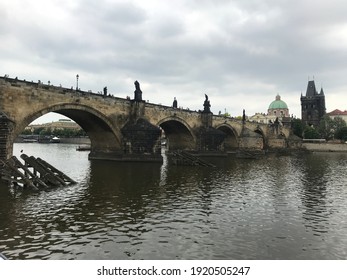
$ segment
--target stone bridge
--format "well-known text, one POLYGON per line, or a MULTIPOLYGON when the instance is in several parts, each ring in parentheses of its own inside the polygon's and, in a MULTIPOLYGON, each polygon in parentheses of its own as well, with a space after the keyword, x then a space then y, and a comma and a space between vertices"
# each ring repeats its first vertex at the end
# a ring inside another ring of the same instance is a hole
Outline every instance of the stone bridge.
POLYGON ((290 144, 288 140, 292 130, 284 126, 270 126, 212 114, 209 108, 209 101, 207 95, 204 106, 200 112, 149 103, 142 100, 142 93, 139 83, 135 82, 134 99, 113 97, 106 92, 99 94, 45 84, 10 78, 6 76, 0 78, 0 158, 5 159, 11 157, 13 150, 13 143, 16 138, 32 121, 49 112, 55 112, 70 118, 80 125, 88 135, 91 141, 91 150, 89 158, 94 159, 133 160, 161 160, 161 137, 165 134, 169 150, 189 150, 201 153, 225 153, 241 149, 250 149, 255 150, 277 148, 287 148, 290 144))

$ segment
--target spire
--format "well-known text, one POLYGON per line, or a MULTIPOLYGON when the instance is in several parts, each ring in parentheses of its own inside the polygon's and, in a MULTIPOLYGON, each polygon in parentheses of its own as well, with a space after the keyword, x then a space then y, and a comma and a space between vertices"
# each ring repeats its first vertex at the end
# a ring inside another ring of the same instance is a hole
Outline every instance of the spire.
POLYGON ((322 86, 319 94, 323 96, 324 94, 324 93, 322 86))
POLYGON ((312 80, 308 82, 307 90, 306 92, 306 96, 314 96, 318 94, 316 90, 316 89, 315 85, 314 80, 312 80))

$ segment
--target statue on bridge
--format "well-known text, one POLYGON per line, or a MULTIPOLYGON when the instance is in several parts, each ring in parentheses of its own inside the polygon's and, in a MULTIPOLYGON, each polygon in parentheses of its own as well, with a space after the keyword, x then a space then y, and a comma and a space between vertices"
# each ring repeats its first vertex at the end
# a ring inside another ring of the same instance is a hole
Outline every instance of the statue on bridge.
POLYGON ((136 80, 134 83, 135 87, 134 96, 134 100, 137 101, 142 101, 142 91, 141 91, 139 82, 136 80))
POLYGON ((280 122, 277 116, 273 124, 273 133, 274 131, 277 135, 278 134, 280 122))
POLYGON ((205 98, 204 105, 203 103, 204 108, 203 112, 205 113, 209 113, 211 112, 210 109, 211 105, 210 104, 210 100, 209 102, 208 97, 205 93, 205 98))
POLYGON ((174 97, 173 106, 173 108, 177 108, 178 104, 176 98, 177 97, 174 97))

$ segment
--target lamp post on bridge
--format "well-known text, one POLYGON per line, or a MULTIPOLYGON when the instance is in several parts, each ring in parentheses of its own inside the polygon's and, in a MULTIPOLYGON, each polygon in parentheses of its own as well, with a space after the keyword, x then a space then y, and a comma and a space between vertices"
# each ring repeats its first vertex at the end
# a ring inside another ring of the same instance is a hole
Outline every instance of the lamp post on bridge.
POLYGON ((78 90, 78 82, 79 76, 77 73, 76 78, 76 90, 78 90))

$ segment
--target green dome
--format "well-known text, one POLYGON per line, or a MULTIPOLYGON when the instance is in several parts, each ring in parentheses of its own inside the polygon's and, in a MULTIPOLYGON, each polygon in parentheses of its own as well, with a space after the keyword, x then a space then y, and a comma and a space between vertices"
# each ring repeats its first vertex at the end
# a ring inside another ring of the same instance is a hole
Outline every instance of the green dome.
POLYGON ((270 104, 268 109, 288 109, 288 108, 287 104, 283 101, 281 100, 279 95, 277 95, 275 101, 271 102, 271 104, 270 104))

